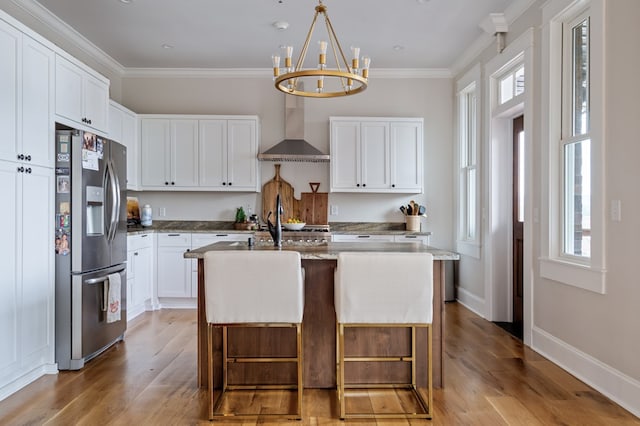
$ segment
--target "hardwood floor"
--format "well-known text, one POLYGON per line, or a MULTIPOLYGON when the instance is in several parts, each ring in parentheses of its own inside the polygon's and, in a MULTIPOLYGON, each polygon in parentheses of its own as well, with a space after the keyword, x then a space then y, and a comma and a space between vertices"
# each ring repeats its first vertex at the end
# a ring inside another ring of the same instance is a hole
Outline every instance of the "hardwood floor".
MULTIPOLYGON (((144 314, 130 323, 125 342, 117 345, 78 372, 67 372, 43 377, 0 403, 0 425, 182 425, 206 424, 207 395, 196 387, 196 310, 164 310, 144 314)), ((445 389, 436 390, 434 396, 435 415, 432 421, 378 421, 379 425, 433 424, 444 425, 640 425, 640 420, 533 351, 495 325, 480 318, 457 303, 446 305, 446 328, 445 389)), ((289 422, 293 424, 316 425, 340 425, 334 392, 327 390, 304 390, 303 422, 289 422)), ((277 403, 288 403, 286 395, 275 396, 277 403)), ((349 421, 356 424, 371 425, 372 421, 349 421)), ((252 425, 257 422, 233 423, 252 425)), ((259 421, 258 424, 276 424, 259 421)))

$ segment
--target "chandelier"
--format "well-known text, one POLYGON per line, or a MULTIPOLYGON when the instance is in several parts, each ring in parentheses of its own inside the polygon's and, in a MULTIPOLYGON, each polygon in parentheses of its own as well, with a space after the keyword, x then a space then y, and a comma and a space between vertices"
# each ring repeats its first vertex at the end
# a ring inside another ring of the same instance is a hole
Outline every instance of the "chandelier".
POLYGON ((284 93, 299 96, 325 98, 352 95, 364 91, 367 87, 370 58, 365 56, 360 62, 360 47, 351 47, 352 54, 351 65, 347 60, 343 50, 338 40, 328 15, 326 6, 319 0, 319 4, 315 8, 313 20, 295 67, 292 66, 293 46, 284 46, 284 67, 280 68, 280 55, 272 55, 273 73, 276 88, 284 93), (319 55, 317 68, 309 69, 304 69, 303 66, 319 13, 324 16, 329 41, 319 41, 319 55), (330 45, 336 65, 335 69, 327 69, 327 49, 330 45), (315 91, 305 91, 304 80, 311 80, 312 84, 306 86, 315 87, 315 91))

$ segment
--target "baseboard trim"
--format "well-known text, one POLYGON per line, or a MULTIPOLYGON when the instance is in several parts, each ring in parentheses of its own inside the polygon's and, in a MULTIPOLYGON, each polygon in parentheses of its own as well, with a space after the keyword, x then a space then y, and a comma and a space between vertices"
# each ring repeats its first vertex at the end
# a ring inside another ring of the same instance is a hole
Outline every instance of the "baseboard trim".
POLYGON ((160 298, 159 301, 160 309, 197 309, 197 299, 193 298, 160 298))
POLYGON ((457 301, 467 308, 481 317, 485 319, 485 300, 473 294, 461 287, 456 287, 457 297, 457 301))
POLYGON ((540 328, 534 327, 532 331, 532 348, 570 373, 612 400, 636 416, 640 417, 640 381, 626 375, 612 367, 568 344, 540 328))
POLYGON ((58 372, 57 364, 46 364, 36 368, 12 381, 4 386, 0 387, 0 401, 1 401, 25 387, 39 378, 47 374, 57 374, 58 372))

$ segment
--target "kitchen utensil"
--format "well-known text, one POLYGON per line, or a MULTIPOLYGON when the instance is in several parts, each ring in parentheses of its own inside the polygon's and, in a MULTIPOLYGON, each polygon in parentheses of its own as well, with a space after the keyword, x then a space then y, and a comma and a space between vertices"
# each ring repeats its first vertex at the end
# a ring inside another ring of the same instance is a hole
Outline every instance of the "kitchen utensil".
POLYGON ((407 207, 407 215, 413 215, 413 210, 411 205, 409 204, 407 207))
POLYGON ((282 221, 285 222, 290 218, 296 218, 299 216, 298 207, 298 201, 294 197, 294 191, 292 186, 280 176, 280 164, 275 164, 275 177, 263 185, 262 190, 262 220, 266 222, 267 215, 271 211, 276 212, 276 196, 280 194, 282 209, 283 207, 282 221))
POLYGON ((328 225, 328 193, 323 193, 317 192, 321 183, 313 182, 309 182, 312 192, 310 193, 301 193, 300 208, 300 215, 299 219, 308 224, 319 225, 328 225))
POLYGON ((407 214, 405 206, 400 206, 400 211, 405 215, 407 214))
POLYGON ((412 214, 416 214, 417 209, 416 208, 414 200, 412 200, 411 199, 410 204, 412 210, 412 214))
POLYGON ((424 205, 420 205, 419 208, 419 215, 421 215, 421 216, 425 214, 426 213, 426 209, 424 205))

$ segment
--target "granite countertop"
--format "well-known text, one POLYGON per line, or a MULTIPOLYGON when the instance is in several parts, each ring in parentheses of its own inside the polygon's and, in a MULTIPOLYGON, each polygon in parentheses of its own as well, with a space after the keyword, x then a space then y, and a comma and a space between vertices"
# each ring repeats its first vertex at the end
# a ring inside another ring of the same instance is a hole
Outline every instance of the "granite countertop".
MULTIPOLYGON (((175 232, 208 233, 224 232, 233 233, 243 233, 252 234, 255 230, 238 230, 234 229, 234 223, 229 221, 164 221, 154 220, 152 226, 148 227, 136 226, 127 229, 129 235, 153 232, 175 232)), ((431 231, 419 232, 406 231, 404 222, 393 223, 371 222, 331 222, 330 226, 332 234, 367 234, 374 235, 378 234, 409 235, 431 235, 431 231)))
POLYGON ((272 243, 258 243, 250 247, 248 246, 248 242, 229 242, 225 241, 216 243, 186 252, 185 251, 184 258, 199 259, 204 258, 204 253, 208 251, 217 250, 291 250, 298 251, 301 255, 301 259, 320 260, 333 260, 337 259, 338 253, 346 251, 355 252, 427 252, 433 254, 435 260, 459 260, 459 254, 418 244, 397 243, 385 242, 381 243, 377 242, 333 242, 322 244, 284 244, 281 249, 274 247, 272 243))

